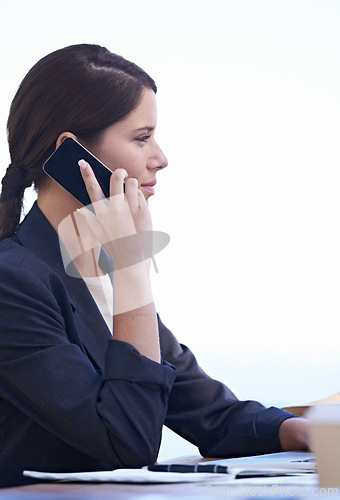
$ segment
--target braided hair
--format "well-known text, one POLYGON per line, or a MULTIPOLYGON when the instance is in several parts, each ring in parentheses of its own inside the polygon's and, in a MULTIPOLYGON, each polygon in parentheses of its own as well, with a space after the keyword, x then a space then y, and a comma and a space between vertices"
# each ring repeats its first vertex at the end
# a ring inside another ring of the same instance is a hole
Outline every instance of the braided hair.
POLYGON ((31 186, 32 182, 26 178, 26 171, 22 166, 11 163, 8 167, 5 175, 2 180, 2 193, 1 198, 0 213, 6 212, 6 216, 2 222, 2 226, 1 231, 4 237, 12 233, 12 228, 17 226, 19 222, 21 213, 21 207, 23 195, 26 188, 31 186))

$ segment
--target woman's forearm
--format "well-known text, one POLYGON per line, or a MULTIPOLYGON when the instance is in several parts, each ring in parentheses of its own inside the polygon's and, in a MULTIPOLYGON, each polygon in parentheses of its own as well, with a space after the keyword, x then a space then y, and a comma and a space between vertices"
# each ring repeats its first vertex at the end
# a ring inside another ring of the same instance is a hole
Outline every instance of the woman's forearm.
POLYGON ((129 343, 137 349, 139 353, 157 362, 160 362, 160 355, 159 338, 157 318, 151 287, 149 275, 149 263, 144 261, 129 267, 115 271, 113 275, 113 338, 119 340, 129 343))

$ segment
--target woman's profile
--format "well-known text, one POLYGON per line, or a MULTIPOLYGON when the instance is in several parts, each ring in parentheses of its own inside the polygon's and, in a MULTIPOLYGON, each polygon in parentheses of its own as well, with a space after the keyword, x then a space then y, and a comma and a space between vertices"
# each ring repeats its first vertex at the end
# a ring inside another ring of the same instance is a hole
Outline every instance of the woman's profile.
POLYGON ((0 207, 0 487, 30 483, 22 474, 24 469, 57 472, 104 470, 123 467, 139 467, 156 462, 163 424, 197 446, 203 456, 228 457, 306 448, 308 442, 306 421, 277 408, 266 408, 256 401, 241 401, 223 384, 209 377, 198 365, 192 352, 178 341, 157 315, 150 282, 150 258, 144 255, 139 235, 153 232, 148 199, 155 194, 157 176, 167 165, 167 158, 155 140, 157 120, 156 85, 152 78, 136 65, 98 45, 79 44, 58 50, 40 60, 27 74, 13 99, 8 120, 8 139, 11 162, 2 181, 0 207), (80 161, 79 168, 94 210, 83 207, 74 197, 43 172, 44 163, 67 137, 75 139, 111 170, 110 198, 106 199, 88 162, 80 161), (33 184, 38 192, 37 201, 20 224, 24 190, 33 184), (62 252, 69 254, 77 275, 66 272, 62 252), (102 264, 103 254, 112 266, 108 273, 102 264))

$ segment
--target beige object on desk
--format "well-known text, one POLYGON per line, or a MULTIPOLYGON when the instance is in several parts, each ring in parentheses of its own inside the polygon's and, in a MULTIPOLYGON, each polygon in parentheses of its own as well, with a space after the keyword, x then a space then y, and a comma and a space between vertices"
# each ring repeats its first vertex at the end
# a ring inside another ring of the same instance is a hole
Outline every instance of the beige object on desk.
POLYGON ((331 396, 318 400, 312 402, 299 405, 296 405, 285 407, 283 409, 292 413, 299 416, 304 416, 307 410, 312 406, 318 405, 321 404, 340 404, 340 392, 331 396))
POLYGON ((310 441, 311 447, 316 456, 317 466, 320 487, 340 487, 340 404, 319 404, 311 407, 305 415, 309 420, 310 424, 310 441))

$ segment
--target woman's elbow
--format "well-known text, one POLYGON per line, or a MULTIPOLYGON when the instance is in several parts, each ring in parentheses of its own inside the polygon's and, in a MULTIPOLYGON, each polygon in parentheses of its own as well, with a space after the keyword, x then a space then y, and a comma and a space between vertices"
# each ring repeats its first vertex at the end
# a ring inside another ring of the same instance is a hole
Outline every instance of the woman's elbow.
POLYGON ((159 446, 154 446, 150 445, 139 446, 124 453, 124 457, 122 457, 122 463, 124 467, 129 468, 140 468, 152 464, 156 462, 159 450, 159 446))

